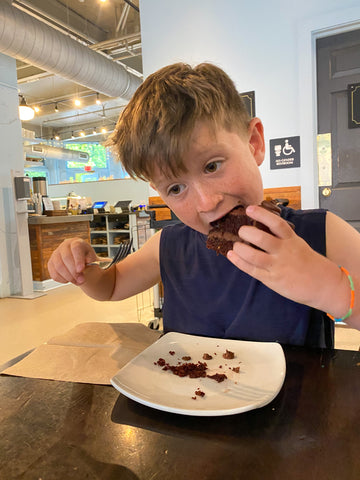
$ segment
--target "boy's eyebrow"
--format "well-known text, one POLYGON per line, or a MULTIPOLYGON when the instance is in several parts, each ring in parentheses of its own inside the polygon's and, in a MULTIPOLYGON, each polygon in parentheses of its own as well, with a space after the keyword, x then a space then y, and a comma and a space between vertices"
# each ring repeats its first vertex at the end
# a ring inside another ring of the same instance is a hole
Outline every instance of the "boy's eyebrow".
POLYGON ((218 154, 221 149, 222 151, 226 149, 226 145, 224 143, 218 142, 220 143, 216 143, 209 145, 211 146, 207 145, 197 148, 194 149, 194 154, 199 157, 205 157, 205 158, 209 156, 218 154))

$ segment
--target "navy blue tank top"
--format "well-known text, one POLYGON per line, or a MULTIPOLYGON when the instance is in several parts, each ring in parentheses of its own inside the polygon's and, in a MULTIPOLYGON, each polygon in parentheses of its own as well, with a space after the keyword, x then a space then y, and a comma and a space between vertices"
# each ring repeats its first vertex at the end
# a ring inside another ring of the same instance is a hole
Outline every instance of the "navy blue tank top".
MULTIPOLYGON (((167 226, 162 230, 160 242, 160 265, 162 282, 164 287, 164 298, 162 312, 165 332, 172 331, 205 336, 260 341, 275 341, 283 344, 304 345, 318 347, 333 347, 333 322, 322 312, 292 301, 280 295, 240 270, 224 257, 206 248, 206 236, 182 224, 167 226)), ((296 233, 300 236, 318 253, 326 256, 325 220, 326 210, 293 210, 282 206, 282 217, 294 223, 296 233)))

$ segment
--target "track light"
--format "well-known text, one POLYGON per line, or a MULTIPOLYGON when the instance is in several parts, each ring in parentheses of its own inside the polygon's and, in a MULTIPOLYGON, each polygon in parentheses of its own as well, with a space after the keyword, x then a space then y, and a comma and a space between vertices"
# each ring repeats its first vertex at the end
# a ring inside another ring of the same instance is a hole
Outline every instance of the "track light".
POLYGON ((57 114, 59 112, 58 105, 56 102, 55 104, 54 110, 57 114))
POLYGON ((99 93, 97 91, 96 96, 96 103, 97 105, 101 105, 102 102, 101 101, 99 97, 99 93))
POLYGON ((20 95, 21 99, 22 99, 19 106, 19 114, 20 120, 25 121, 33 120, 35 113, 34 109, 27 105, 26 101, 23 95, 20 95))

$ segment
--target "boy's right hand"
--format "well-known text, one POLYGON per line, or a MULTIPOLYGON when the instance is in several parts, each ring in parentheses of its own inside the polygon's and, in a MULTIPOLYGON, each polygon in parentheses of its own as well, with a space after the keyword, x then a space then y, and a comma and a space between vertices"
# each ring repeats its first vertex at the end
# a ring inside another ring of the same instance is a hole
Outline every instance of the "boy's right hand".
POLYGON ((83 284, 85 279, 83 273, 87 264, 97 260, 97 256, 93 248, 85 240, 78 238, 74 238, 63 241, 52 254, 48 263, 48 270, 52 279, 60 283, 65 283, 70 282, 79 286, 83 284))

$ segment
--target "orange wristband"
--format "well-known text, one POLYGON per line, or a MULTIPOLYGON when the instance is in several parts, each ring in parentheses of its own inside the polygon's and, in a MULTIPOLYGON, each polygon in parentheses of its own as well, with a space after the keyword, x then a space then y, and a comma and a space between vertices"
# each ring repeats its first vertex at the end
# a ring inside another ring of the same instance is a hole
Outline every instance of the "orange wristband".
POLYGON ((341 318, 335 318, 331 315, 328 312, 327 315, 335 322, 343 322, 348 318, 351 316, 354 303, 355 295, 354 286, 352 278, 349 273, 344 267, 340 266, 339 268, 346 274, 349 281, 350 286, 351 290, 350 303, 349 309, 345 316, 341 318))

